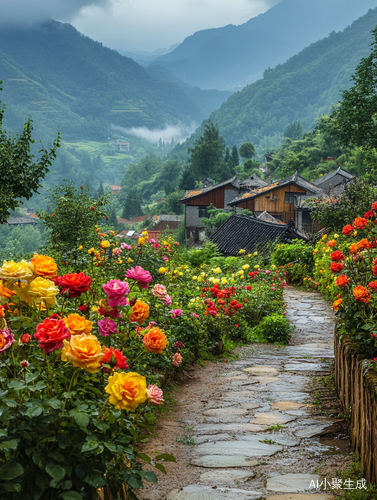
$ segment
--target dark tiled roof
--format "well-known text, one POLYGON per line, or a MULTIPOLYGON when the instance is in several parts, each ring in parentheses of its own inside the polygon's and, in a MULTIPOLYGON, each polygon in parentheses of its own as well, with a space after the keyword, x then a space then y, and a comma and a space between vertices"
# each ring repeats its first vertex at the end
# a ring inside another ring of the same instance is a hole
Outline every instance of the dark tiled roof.
POLYGON ((157 223, 162 221, 171 222, 179 222, 181 221, 183 216, 181 215, 160 215, 157 221, 157 223))
POLYGON ((260 220, 262 220, 266 222, 270 222, 272 223, 286 225, 285 223, 277 219, 270 214, 266 211, 263 211, 257 218, 260 220))
POLYGON ((295 238, 304 238, 296 232, 293 224, 284 225, 271 223, 247 216, 231 215, 218 229, 212 236, 211 239, 217 246, 221 253, 234 256, 239 255, 240 249, 244 249, 248 253, 263 249, 268 243, 278 241, 289 242, 295 238))
POLYGON ((352 179, 355 176, 344 169, 340 166, 338 168, 324 176, 320 177, 313 181, 313 184, 317 185, 319 187, 324 183, 329 180, 336 176, 338 174, 342 175, 345 179, 346 180, 352 179))
POLYGON ((179 201, 183 202, 183 203, 189 199, 192 199, 202 195, 202 194, 206 194, 210 192, 219 188, 224 187, 228 185, 231 185, 237 189, 239 189, 240 185, 240 181, 236 174, 235 176, 221 183, 215 184, 206 188, 200 188, 186 191, 185 196, 179 201))
POLYGON ((310 194, 296 195, 294 199, 295 209, 311 209, 313 202, 330 203, 340 198, 342 193, 348 184, 348 183, 352 182, 357 178, 353 177, 352 178, 328 189, 324 190, 317 194, 310 194))
POLYGON ((244 187, 253 188, 260 187, 264 187, 269 185, 269 183, 260 178, 257 174, 253 174, 240 183, 241 188, 244 187))
POLYGON ((282 180, 274 182, 274 183, 258 189, 253 189, 249 191, 242 193, 227 204, 231 206, 239 203, 253 198, 261 194, 266 193, 272 190, 292 183, 314 194, 323 192, 323 190, 310 182, 304 179, 296 173, 282 180))
POLYGON ((35 218, 29 217, 9 217, 7 220, 7 224, 10 225, 29 224, 36 224, 36 222, 35 218))

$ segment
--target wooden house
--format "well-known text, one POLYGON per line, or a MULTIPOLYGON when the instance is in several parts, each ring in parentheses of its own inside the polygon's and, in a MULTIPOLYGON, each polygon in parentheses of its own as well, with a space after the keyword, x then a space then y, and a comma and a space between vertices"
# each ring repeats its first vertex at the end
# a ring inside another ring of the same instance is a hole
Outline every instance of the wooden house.
POLYGON ((248 209, 257 217, 265 211, 271 215, 276 219, 288 224, 291 219, 294 219, 295 213, 294 202, 295 196, 307 194, 315 195, 324 191, 321 188, 304 179, 296 173, 287 178, 259 188, 254 188, 241 192, 239 195, 229 202, 229 206, 238 209, 248 209))
POLYGON ((168 229, 172 230, 177 229, 178 229, 180 223, 182 219, 182 215, 161 215, 158 219, 155 224, 154 231, 157 231, 162 232, 168 229))
POLYGON ((328 189, 339 185, 344 182, 347 182, 355 177, 354 175, 344 169, 340 165, 338 168, 331 172, 313 181, 313 185, 314 184, 322 189, 328 189))

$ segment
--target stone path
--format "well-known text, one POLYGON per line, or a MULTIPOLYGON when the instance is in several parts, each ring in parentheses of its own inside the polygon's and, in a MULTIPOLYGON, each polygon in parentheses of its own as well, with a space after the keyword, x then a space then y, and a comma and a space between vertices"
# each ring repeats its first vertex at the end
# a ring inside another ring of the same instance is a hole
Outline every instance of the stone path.
POLYGON ((291 343, 283 348, 263 345, 253 346, 249 354, 238 361, 229 364, 201 394, 202 410, 184 419, 183 425, 187 426, 196 445, 187 447, 185 459, 200 472, 197 483, 171 490, 166 496, 167 500, 263 499, 270 500, 328 500, 333 497, 314 487, 320 477, 312 472, 319 461, 312 458, 337 452, 336 442, 327 439, 327 446, 318 437, 336 432, 340 420, 320 416, 309 400, 309 388, 310 376, 328 373, 333 356, 333 340, 334 318, 333 312, 319 294, 298 291, 290 288, 285 293, 287 308, 287 317, 296 327, 291 343))

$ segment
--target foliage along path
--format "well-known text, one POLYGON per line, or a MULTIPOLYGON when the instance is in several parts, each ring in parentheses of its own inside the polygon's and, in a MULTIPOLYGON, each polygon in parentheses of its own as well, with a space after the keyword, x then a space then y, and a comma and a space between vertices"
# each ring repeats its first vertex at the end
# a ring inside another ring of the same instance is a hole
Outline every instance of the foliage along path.
POLYGON ((155 440, 151 443, 152 448, 168 446, 169 435, 176 437, 183 428, 186 434, 181 445, 175 444, 176 450, 166 450, 176 455, 177 463, 173 465, 167 464, 168 476, 159 476, 159 483, 139 492, 144 499, 199 500, 209 499, 328 500, 332 497, 330 488, 325 492, 315 488, 320 477, 313 473, 322 455, 332 455, 339 461, 341 442, 327 437, 337 431, 342 421, 321 415, 310 402, 310 377, 327 375, 333 356, 334 313, 319 294, 304 292, 289 288, 285 293, 287 317, 296 327, 289 346, 254 345, 243 349, 240 360, 227 365, 213 364, 202 371, 198 381, 193 382, 194 389, 181 388, 178 395, 177 421, 166 422, 159 442, 155 440))

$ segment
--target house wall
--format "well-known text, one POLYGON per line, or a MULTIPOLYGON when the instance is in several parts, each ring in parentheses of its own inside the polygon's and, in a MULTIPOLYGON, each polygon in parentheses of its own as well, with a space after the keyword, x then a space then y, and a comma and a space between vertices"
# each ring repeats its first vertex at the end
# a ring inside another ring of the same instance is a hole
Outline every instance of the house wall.
POLYGON ((205 227, 204 225, 199 217, 199 207, 197 206, 186 205, 185 208, 185 226, 186 228, 197 227, 205 227))
POLYGON ((169 228, 171 230, 178 229, 180 222, 178 221, 161 221, 157 223, 154 228, 155 231, 160 231, 160 232, 164 231, 169 228))
POLYGON ((230 187, 223 187, 204 194, 196 198, 186 201, 192 206, 208 206, 212 204, 215 207, 221 209, 231 209, 231 207, 225 206, 238 195, 239 191, 233 187, 229 186, 230 187))
POLYGON ((306 190, 293 184, 287 186, 283 186, 272 190, 266 193, 262 193, 252 199, 247 200, 238 204, 237 207, 241 207, 245 209, 248 209, 253 212, 261 212, 266 211, 273 216, 280 219, 282 222, 289 223, 290 219, 294 219, 295 214, 294 209, 294 203, 285 203, 285 192, 292 192, 306 194, 306 190), (271 200, 276 196, 276 202, 271 200))

